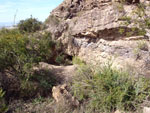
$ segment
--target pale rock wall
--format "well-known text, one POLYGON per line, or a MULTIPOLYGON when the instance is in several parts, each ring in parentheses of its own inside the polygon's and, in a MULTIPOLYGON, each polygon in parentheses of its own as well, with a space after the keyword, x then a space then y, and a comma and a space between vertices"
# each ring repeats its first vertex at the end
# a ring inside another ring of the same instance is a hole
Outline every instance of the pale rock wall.
MULTIPOLYGON (((113 61, 113 66, 118 68, 127 69, 132 72, 134 71, 136 75, 141 75, 150 76, 150 46, 148 37, 143 36, 139 36, 136 34, 132 34, 132 36, 127 36, 124 34, 120 34, 119 31, 120 28, 124 28, 126 32, 130 32, 133 27, 138 27, 138 24, 131 23, 125 26, 125 25, 121 23, 125 21, 120 19, 124 16, 131 17, 132 20, 136 19, 137 15, 133 14, 133 11, 137 9, 137 4, 134 4, 136 0, 129 3, 123 5, 118 2, 109 0, 65 0, 62 4, 52 11, 48 19, 51 19, 52 16, 58 20, 58 24, 53 24, 53 21, 49 22, 47 31, 51 32, 55 40, 59 40, 63 43, 65 48, 64 51, 68 54, 74 56, 78 56, 85 61, 92 64, 97 65, 103 64, 108 61, 113 61), (145 47, 139 47, 144 46, 145 47)), ((146 8, 147 18, 150 18, 150 13, 149 1, 145 0, 144 3, 146 4, 146 8)))

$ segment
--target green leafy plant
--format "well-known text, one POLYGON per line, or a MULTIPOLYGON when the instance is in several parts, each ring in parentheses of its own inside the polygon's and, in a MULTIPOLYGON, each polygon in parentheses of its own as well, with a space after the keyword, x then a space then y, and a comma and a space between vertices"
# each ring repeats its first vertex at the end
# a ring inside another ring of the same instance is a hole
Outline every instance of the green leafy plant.
POLYGON ((119 31, 120 34, 124 34, 125 30, 126 29, 120 28, 119 31))
POLYGON ((64 55, 59 55, 57 56, 55 61, 57 62, 55 63, 62 64, 66 61, 65 60, 64 55))
POLYGON ((18 26, 17 24, 18 28, 22 33, 27 32, 29 33, 34 32, 41 30, 42 26, 42 23, 36 19, 31 17, 32 18, 29 18, 25 20, 21 20, 18 24, 18 26))
POLYGON ((8 110, 6 105, 4 101, 5 100, 4 97, 5 93, 2 89, 1 87, 0 89, 0 112, 3 113, 4 113, 8 110))
POLYGON ((127 16, 124 16, 119 19, 125 21, 127 21, 130 25, 131 21, 131 17, 127 16))
POLYGON ((38 104, 42 102, 43 100, 44 102, 44 98, 40 96, 39 97, 34 99, 33 102, 33 104, 38 104))
MULTIPOLYGON (((0 31, 0 63, 0 71, 5 73, 9 73, 10 75, 16 77, 14 78, 18 79, 18 88, 14 89, 10 89, 12 90, 18 94, 18 92, 20 92, 22 97, 24 96, 27 97, 27 96, 31 97, 36 94, 39 86, 40 88, 42 87, 34 84, 37 83, 42 84, 44 85, 48 83, 46 82, 42 79, 40 79, 44 81, 39 82, 32 79, 31 79, 34 74, 34 72, 32 68, 40 62, 49 62, 55 54, 53 54, 53 53, 55 46, 55 41, 54 43, 51 39, 51 35, 48 33, 46 33, 37 38, 37 37, 32 36, 28 36, 25 34, 20 33, 17 29, 12 30, 8 30, 4 29, 0 31), (19 91, 15 91, 15 90, 19 89, 19 91)), ((51 86, 50 88, 51 88, 53 84, 49 79, 48 85, 52 85, 51 86)), ((9 92, 10 88, 6 88, 6 93, 8 89, 8 93, 9 92)), ((6 86, 8 85, 4 85, 4 87, 6 86)), ((48 89, 44 90, 47 91, 47 90, 48 89)))
POLYGON ((85 63, 84 61, 83 61, 78 57, 73 57, 73 64, 77 64, 81 66, 86 64, 85 63))
POLYGON ((146 98, 150 96, 149 93, 150 89, 149 86, 150 84, 149 79, 139 78, 135 78, 131 77, 128 73, 124 72, 114 69, 112 69, 111 65, 106 66, 102 67, 99 67, 99 69, 95 68, 94 69, 88 66, 84 65, 78 69, 77 76, 74 80, 72 88, 73 88, 74 95, 82 102, 87 101, 88 100, 87 108, 86 109, 90 112, 103 112, 112 113, 110 112, 117 110, 115 109, 119 109, 123 111, 135 111, 146 98))

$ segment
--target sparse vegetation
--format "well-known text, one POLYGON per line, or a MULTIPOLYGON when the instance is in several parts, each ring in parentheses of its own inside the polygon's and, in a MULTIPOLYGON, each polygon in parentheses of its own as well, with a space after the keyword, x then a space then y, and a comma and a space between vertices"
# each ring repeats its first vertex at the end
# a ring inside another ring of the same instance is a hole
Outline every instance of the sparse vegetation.
POLYGON ((137 48, 141 50, 148 51, 148 46, 146 42, 147 41, 139 41, 137 44, 137 48))
POLYGON ((119 19, 122 21, 123 21, 121 25, 125 26, 126 27, 127 27, 132 24, 133 25, 136 27, 131 27, 133 28, 129 31, 124 31, 121 29, 119 29, 119 33, 121 34, 125 33, 127 37, 128 36, 136 35, 140 35, 144 36, 146 33, 146 29, 150 29, 150 20, 147 15, 145 7, 146 7, 144 4, 140 3, 138 5, 137 3, 137 8, 132 11, 132 14, 137 18, 133 18, 129 16, 124 16, 119 19))
POLYGON ((120 3, 115 3, 115 5, 117 8, 119 12, 123 12, 124 11, 124 7, 122 2, 120 3))
POLYGON ((45 24, 50 24, 50 23, 55 25, 59 25, 60 21, 56 16, 52 15, 51 15, 45 20, 45 24))
POLYGON ((86 64, 85 63, 84 61, 83 61, 78 57, 73 57, 73 64, 77 64, 81 66, 86 64))
POLYGON ((119 32, 122 36, 123 33, 124 35, 125 29, 121 28, 120 27, 119 32))
POLYGON ((133 78, 135 77, 129 75, 127 72, 123 72, 115 69, 110 66, 112 65, 110 65, 103 67, 99 67, 98 70, 88 66, 85 65, 80 67, 77 73, 77 76, 73 83, 73 92, 76 97, 83 103, 86 102, 86 108, 87 112, 92 113, 97 113, 102 112, 111 113, 112 111, 116 111, 116 109, 120 109, 122 111, 136 111, 144 101, 146 98, 150 96, 149 79, 139 78, 133 78))

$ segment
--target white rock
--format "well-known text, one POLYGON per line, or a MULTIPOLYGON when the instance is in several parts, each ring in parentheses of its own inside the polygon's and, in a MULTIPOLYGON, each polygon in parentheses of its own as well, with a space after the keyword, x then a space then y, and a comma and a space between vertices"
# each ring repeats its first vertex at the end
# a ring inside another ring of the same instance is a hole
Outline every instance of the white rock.
POLYGON ((143 109, 143 113, 150 113, 150 107, 144 107, 143 109))

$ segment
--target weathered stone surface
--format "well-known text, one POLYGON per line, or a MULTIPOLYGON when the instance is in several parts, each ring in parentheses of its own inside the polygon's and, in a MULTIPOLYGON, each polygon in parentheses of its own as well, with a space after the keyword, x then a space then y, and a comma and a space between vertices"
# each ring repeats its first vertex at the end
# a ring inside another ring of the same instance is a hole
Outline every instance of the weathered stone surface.
POLYGON ((52 89, 52 95, 54 99, 55 99, 57 103, 66 102, 68 104, 70 104, 74 106, 78 106, 79 104, 78 100, 75 99, 66 89, 67 89, 67 85, 66 84, 62 84, 64 85, 54 86, 52 89))
POLYGON ((144 107, 143 109, 143 113, 150 113, 150 108, 148 107, 144 107))
MULTIPOLYGON (((129 36, 126 35, 131 31, 133 27, 137 27, 140 25, 130 22, 126 25, 124 24, 125 22, 121 17, 131 17, 131 21, 133 21, 139 17, 135 13, 134 15, 132 11, 137 10, 137 5, 133 3, 138 3, 137 0, 129 0, 132 2, 123 5, 118 2, 120 1, 102 0, 65 0, 62 4, 52 11, 51 16, 56 17, 59 21, 59 25, 54 25, 48 22, 49 28, 46 30, 52 32, 54 40, 60 40, 64 44, 65 48, 65 52, 70 55, 74 55, 78 56, 82 59, 89 63, 95 64, 96 65, 105 63, 111 60, 113 62, 113 66, 125 69, 126 66, 131 72, 135 71, 137 75, 141 75, 150 76, 150 53, 149 36, 148 32, 145 36, 138 36, 138 34, 133 34, 129 36), (118 31, 123 28, 126 32, 122 34, 118 31)), ((146 8, 146 14, 148 19, 150 16, 150 10, 149 12, 150 7, 148 5, 144 8, 146 8)), ((144 4, 145 4, 149 4, 145 0, 144 4)), ((137 30, 138 33, 138 29, 137 30)))
POLYGON ((118 110, 114 113, 124 113, 126 112, 122 112, 118 110))
POLYGON ((57 66, 49 64, 42 62, 40 62, 38 67, 33 67, 34 70, 38 72, 39 71, 44 70, 49 72, 51 74, 48 76, 55 76, 55 77, 59 83, 63 84, 64 83, 69 82, 67 81, 71 82, 72 79, 76 70, 76 66, 75 65, 65 66, 57 66))

